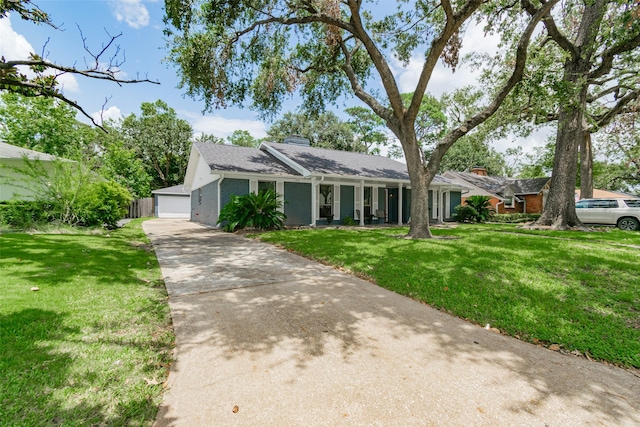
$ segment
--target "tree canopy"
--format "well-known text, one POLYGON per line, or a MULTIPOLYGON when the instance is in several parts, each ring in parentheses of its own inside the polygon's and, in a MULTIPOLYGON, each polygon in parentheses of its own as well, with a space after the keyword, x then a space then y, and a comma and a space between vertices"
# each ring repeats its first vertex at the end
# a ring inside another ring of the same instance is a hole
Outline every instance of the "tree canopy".
POLYGON ((143 102, 141 106, 142 113, 139 117, 134 114, 129 115, 122 121, 121 130, 125 139, 125 147, 134 150, 143 161, 148 172, 153 178, 152 187, 157 188, 173 186, 183 182, 188 161, 191 144, 192 132, 191 126, 187 121, 178 118, 175 110, 167 105, 164 101, 159 100, 153 103, 143 102))
POLYGON ((291 135, 298 135, 303 137, 309 139, 311 146, 322 148, 328 148, 345 151, 353 151, 362 152, 366 151, 366 146, 360 143, 356 140, 352 129, 350 125, 342 120, 333 112, 328 111, 318 114, 308 114, 287 112, 278 120, 273 123, 267 132, 267 137, 276 142, 283 142, 285 138, 291 135))

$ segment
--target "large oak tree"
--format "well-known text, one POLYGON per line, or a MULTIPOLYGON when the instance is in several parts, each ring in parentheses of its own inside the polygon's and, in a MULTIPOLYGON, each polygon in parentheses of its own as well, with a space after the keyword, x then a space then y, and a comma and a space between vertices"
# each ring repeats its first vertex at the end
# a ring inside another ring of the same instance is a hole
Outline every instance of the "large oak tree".
MULTIPOLYGON (((619 114, 626 111, 628 105, 637 99, 640 93, 638 58, 638 47, 640 43, 640 11, 636 0, 589 0, 585 1, 570 1, 561 15, 547 14, 543 19, 549 38, 561 49, 564 59, 561 72, 562 79, 554 85, 558 102, 557 111, 552 111, 551 118, 557 120, 558 125, 555 143, 554 163, 549 195, 541 217, 536 223, 560 229, 581 225, 575 211, 575 190, 579 150, 582 146, 581 160, 582 166, 581 182, 587 183, 586 196, 591 190, 591 158, 591 134, 610 123, 619 114)), ((526 9, 533 15, 537 10, 532 2, 524 0, 526 9)))
POLYGON ((530 38, 537 23, 558 1, 535 4, 540 8, 522 32, 512 64, 513 72, 483 109, 446 133, 427 158, 416 135, 415 120, 435 67, 440 59, 455 67, 461 42, 460 35, 472 16, 485 6, 494 20, 500 20, 502 12, 514 10, 514 3, 475 0, 443 1, 419 0, 389 4, 359 0, 165 0, 171 60, 178 65, 183 84, 191 96, 203 98, 207 108, 224 107, 229 103, 242 104, 251 98, 253 107, 267 114, 276 112, 287 95, 298 90, 307 109, 321 111, 325 103, 333 101, 345 93, 352 93, 383 120, 402 145, 411 182, 411 221, 409 238, 431 237, 428 220, 428 188, 446 151, 460 138, 491 116, 522 76, 530 38), (414 56, 422 59, 422 67, 410 104, 406 106, 391 65, 392 57, 407 64, 414 56))

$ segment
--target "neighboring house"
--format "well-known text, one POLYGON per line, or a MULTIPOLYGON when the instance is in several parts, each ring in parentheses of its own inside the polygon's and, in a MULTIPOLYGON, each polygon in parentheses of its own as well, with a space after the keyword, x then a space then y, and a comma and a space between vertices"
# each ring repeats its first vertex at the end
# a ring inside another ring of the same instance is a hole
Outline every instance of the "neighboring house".
MULTIPOLYGON (((350 217, 362 224, 378 211, 383 211, 385 222, 403 224, 410 219, 410 182, 405 164, 385 157, 310 147, 308 141, 299 137, 288 137, 284 144, 264 142, 257 148, 251 148, 208 143, 193 143, 185 179, 185 188, 191 191, 191 220, 212 225, 217 223, 221 208, 229 202, 231 195, 242 195, 268 188, 274 189, 283 199, 283 210, 287 217, 286 224, 291 226, 328 224, 327 217, 339 225, 345 217, 350 217)), ((453 208, 461 202, 461 192, 464 187, 437 176, 430 186, 430 220, 435 223, 450 219, 454 212, 453 208)))
POLYGON ((39 160, 45 171, 52 172, 52 162, 55 160, 67 161, 72 162, 69 160, 8 144, 4 142, 0 142, 0 201, 4 201, 12 199, 33 199, 35 183, 30 183, 28 177, 20 172, 25 166, 25 159, 32 161, 39 160))
POLYGON ((190 198, 190 192, 185 189, 183 184, 152 191, 153 197, 154 195, 155 216, 159 218, 190 218, 191 207, 190 198))
POLYGON ((548 177, 542 178, 522 179, 488 176, 486 168, 475 167, 469 172, 460 172, 446 171, 442 176, 456 183, 470 187, 470 192, 463 194, 463 201, 471 195, 484 195, 490 197, 490 202, 497 213, 541 213, 545 204, 550 182, 548 177))

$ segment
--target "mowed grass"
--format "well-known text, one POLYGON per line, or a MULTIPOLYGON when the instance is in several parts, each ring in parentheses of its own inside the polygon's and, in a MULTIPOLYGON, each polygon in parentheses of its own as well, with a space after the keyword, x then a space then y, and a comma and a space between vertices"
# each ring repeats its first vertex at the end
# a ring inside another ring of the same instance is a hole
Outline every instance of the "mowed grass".
POLYGON ((631 367, 640 368, 640 233, 615 230, 604 232, 541 232, 521 230, 512 225, 490 225, 482 224, 432 230, 439 239, 425 240, 409 240, 401 238, 408 232, 407 228, 291 230, 260 234, 262 240, 283 246, 304 256, 346 269, 370 279, 379 285, 480 325, 489 324, 502 332, 529 342, 545 345, 558 344, 563 352, 578 352, 591 358, 631 367))
POLYGON ((0 234, 0 424, 8 426, 60 425, 69 426, 101 425, 134 426, 151 425, 157 412, 169 366, 174 339, 164 285, 155 256, 138 220, 121 229, 96 235, 88 234, 0 234))

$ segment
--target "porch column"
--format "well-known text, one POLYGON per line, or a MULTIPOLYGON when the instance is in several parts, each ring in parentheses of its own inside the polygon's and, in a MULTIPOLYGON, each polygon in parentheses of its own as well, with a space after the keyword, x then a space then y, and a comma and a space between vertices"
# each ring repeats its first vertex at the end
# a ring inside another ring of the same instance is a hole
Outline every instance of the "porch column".
POLYGON ((315 177, 311 177, 311 222, 310 226, 315 228, 316 224, 316 202, 317 204, 316 195, 317 191, 316 190, 316 185, 315 177))
POLYGON ((403 202, 403 187, 402 183, 397 184, 399 188, 398 203, 398 225, 402 226, 403 222, 402 220, 403 214, 403 206, 402 208, 403 202))
POLYGON ((359 223, 360 227, 365 225, 364 218, 365 213, 364 212, 364 201, 365 191, 364 180, 360 180, 360 208, 359 223))

